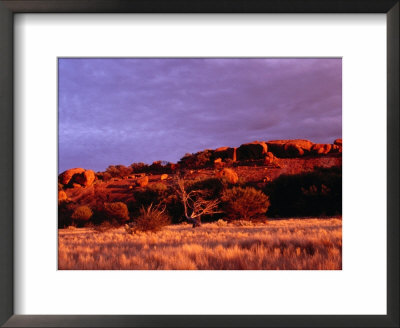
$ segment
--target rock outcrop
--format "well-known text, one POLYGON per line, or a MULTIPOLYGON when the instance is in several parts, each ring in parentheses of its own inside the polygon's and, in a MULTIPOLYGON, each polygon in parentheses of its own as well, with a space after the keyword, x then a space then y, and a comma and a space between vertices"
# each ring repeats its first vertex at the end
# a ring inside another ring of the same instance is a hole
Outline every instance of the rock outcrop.
POLYGON ((237 158, 238 161, 249 160, 257 160, 265 158, 266 155, 268 151, 268 147, 266 143, 258 141, 254 141, 254 142, 243 144, 239 147, 238 147, 236 152, 237 158))
POLYGON ((336 139, 334 142, 335 145, 342 146, 342 139, 340 138, 341 139, 336 139))
POLYGON ((213 153, 213 158, 216 159, 220 158, 223 161, 227 159, 231 159, 231 160, 235 161, 235 148, 227 147, 219 147, 221 148, 217 148, 213 153))
POLYGON ((82 168, 74 168, 65 171, 59 175, 59 182, 64 185, 68 185, 75 174, 80 174, 84 172, 86 170, 82 168))
POLYGON ((64 185, 73 186, 79 185, 85 187, 91 186, 95 180, 96 178, 95 172, 92 170, 86 170, 82 168, 75 168, 67 170, 59 175, 59 182, 64 185))
POLYGON ((332 149, 332 145, 330 144, 314 144, 311 149, 311 151, 315 154, 326 154, 330 153, 332 149))
POLYGON ((309 153, 313 144, 311 141, 302 139, 295 139, 291 140, 277 140, 267 141, 266 143, 270 152, 272 152, 275 156, 285 158, 300 157, 304 155, 309 153))
POLYGON ((78 174, 75 174, 71 180, 72 181, 85 187, 91 186, 95 180, 96 177, 94 171, 92 170, 87 170, 82 173, 78 174))
POLYGON ((58 193, 58 202, 66 201, 68 198, 66 193, 64 192, 66 191, 60 190, 58 193))
POLYGON ((276 158, 272 152, 267 152, 266 157, 265 155, 264 163, 267 165, 276 164, 278 159, 276 158))

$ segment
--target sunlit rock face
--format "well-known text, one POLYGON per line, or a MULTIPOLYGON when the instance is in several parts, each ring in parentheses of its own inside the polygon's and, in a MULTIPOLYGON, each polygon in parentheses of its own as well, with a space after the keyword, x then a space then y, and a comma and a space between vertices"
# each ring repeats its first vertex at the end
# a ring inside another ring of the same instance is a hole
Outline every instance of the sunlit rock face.
POLYGON ((59 182, 64 185, 65 185, 69 184, 72 178, 75 174, 80 174, 84 172, 86 170, 82 168, 73 168, 68 170, 67 170, 59 175, 59 182))
POLYGON ((277 140, 267 141, 266 143, 270 152, 272 152, 275 156, 284 158, 299 157, 309 153, 313 145, 312 141, 301 139, 294 139, 292 140, 277 140))
POLYGON ((330 144, 314 144, 311 149, 313 153, 318 154, 326 154, 330 153, 332 149, 332 145, 330 144))
POLYGON ((96 178, 95 172, 92 170, 86 170, 82 168, 74 168, 64 172, 59 175, 59 182, 64 185, 79 185, 85 187, 91 186, 95 180, 96 178))
POLYGON ((268 151, 268 147, 266 143, 265 142, 253 141, 255 142, 244 144, 243 144, 238 148, 237 149, 236 156, 237 154, 237 160, 241 161, 244 160, 254 160, 266 158, 265 157, 268 151))

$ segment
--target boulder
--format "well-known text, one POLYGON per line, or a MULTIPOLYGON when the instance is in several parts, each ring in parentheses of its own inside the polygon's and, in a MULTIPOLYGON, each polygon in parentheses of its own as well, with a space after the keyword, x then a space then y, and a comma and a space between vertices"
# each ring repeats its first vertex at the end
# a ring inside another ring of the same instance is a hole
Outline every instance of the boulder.
POLYGON ((299 157, 303 156, 305 152, 302 147, 301 147, 295 143, 287 143, 284 145, 285 157, 289 157, 291 158, 295 157, 299 157))
POLYGON ((342 146, 342 140, 340 137, 338 140, 337 138, 334 142, 334 145, 342 146))
POLYGON ((264 161, 266 165, 270 164, 274 164, 277 160, 277 159, 273 154, 272 152, 267 152, 266 156, 265 157, 264 161))
POLYGON ((333 144, 330 152, 333 153, 342 153, 342 146, 334 144, 333 144))
POLYGON ((225 168, 218 172, 217 173, 217 177, 226 179, 229 183, 236 184, 238 181, 238 177, 237 173, 233 170, 228 168, 225 168))
POLYGON ((166 180, 168 178, 168 174, 162 174, 160 178, 162 180, 166 180))
POLYGON ((255 142, 244 144, 242 144, 236 151, 237 160, 241 161, 246 160, 256 160, 263 159, 267 153, 268 151, 268 147, 266 143, 265 142, 253 141, 255 142))
POLYGON ((59 182, 64 185, 65 185, 69 184, 72 178, 75 174, 80 174, 86 171, 82 168, 74 168, 65 171, 59 175, 59 182))
POLYGON ((295 139, 291 140, 274 140, 266 142, 267 145, 270 152, 272 152, 275 156, 280 157, 298 157, 302 156, 310 151, 313 144, 311 141, 303 139, 295 139))
POLYGON ((235 152, 235 148, 225 147, 220 147, 215 150, 213 154, 213 158, 216 159, 220 158, 221 160, 230 159, 235 160, 234 158, 235 152))
POLYGON ((75 183, 77 183, 85 187, 91 186, 95 180, 95 172, 92 170, 87 170, 82 173, 74 175, 72 181, 75 183))
POLYGON ((311 151, 316 154, 327 154, 331 151, 332 147, 332 145, 330 144, 314 144, 312 147, 311 151))
POLYGON ((149 180, 148 176, 143 176, 145 177, 141 177, 136 180, 137 185, 141 187, 146 187, 148 185, 149 181, 149 180))
POLYGON ((68 198, 66 193, 64 192, 66 191, 60 190, 58 193, 58 202, 66 201, 68 198))

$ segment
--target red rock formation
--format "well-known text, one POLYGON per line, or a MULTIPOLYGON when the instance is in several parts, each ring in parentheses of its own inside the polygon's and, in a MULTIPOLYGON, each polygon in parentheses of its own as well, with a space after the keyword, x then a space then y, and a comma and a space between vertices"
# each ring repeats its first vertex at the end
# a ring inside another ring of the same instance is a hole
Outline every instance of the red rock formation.
POLYGON ((271 151, 275 156, 280 157, 298 157, 302 156, 307 153, 309 153, 313 144, 311 141, 302 139, 294 139, 292 140, 274 140, 266 142, 268 146, 269 151, 271 151))
POLYGON ((58 193, 58 202, 60 202, 64 201, 68 199, 67 194, 66 195, 65 191, 61 190, 58 193))
POLYGON ((316 154, 328 154, 330 151, 331 153, 332 145, 330 144, 314 144, 312 147, 311 151, 316 154))
POLYGON ((336 139, 334 142, 335 145, 342 146, 342 139, 340 138, 341 139, 336 139))
POLYGON ((69 184, 72 178, 75 174, 80 174, 84 172, 85 170, 82 168, 74 168, 65 171, 59 175, 59 182, 65 185, 69 184))
POLYGON ((265 157, 264 162, 266 165, 273 164, 277 161, 277 159, 273 154, 272 152, 267 152, 266 156, 265 157))
POLYGON ((237 156, 237 160, 241 161, 246 160, 254 160, 263 159, 267 153, 268 151, 268 147, 266 143, 265 142, 253 141, 255 142, 244 144, 243 144, 236 150, 237 156))
POLYGON ((213 158, 216 159, 220 158, 221 160, 230 159, 234 159, 235 153, 235 148, 225 147, 219 147, 221 148, 217 148, 213 153, 213 158))

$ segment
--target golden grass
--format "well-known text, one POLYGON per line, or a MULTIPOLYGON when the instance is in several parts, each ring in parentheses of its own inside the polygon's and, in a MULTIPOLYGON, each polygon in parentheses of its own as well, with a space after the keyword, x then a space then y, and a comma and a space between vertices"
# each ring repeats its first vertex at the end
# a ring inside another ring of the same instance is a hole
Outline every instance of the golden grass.
POLYGON ((274 220, 252 224, 210 223, 194 229, 189 225, 171 225, 156 233, 142 233, 131 235, 126 233, 123 227, 100 233, 90 229, 59 229, 59 269, 64 270, 221 270, 341 270, 342 262, 342 218, 330 218, 328 219, 296 219, 274 220))

